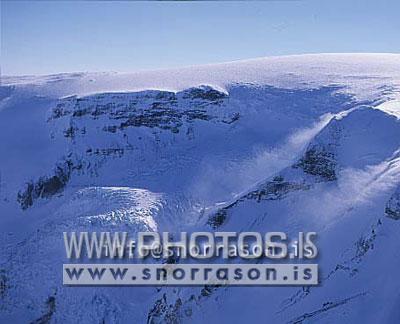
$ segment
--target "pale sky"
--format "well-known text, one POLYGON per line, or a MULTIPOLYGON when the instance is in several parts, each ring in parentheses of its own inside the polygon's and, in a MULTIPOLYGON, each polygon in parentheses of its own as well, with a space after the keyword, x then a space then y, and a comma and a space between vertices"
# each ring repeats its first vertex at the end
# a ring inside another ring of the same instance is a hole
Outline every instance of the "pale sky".
POLYGON ((1 1, 1 67, 3 75, 44 74, 79 71, 129 71, 221 62, 274 55, 328 52, 400 52, 400 1, 344 0, 325 1, 319 0, 301 0, 297 1, 175 2, 148 2, 42 1, 1 1))

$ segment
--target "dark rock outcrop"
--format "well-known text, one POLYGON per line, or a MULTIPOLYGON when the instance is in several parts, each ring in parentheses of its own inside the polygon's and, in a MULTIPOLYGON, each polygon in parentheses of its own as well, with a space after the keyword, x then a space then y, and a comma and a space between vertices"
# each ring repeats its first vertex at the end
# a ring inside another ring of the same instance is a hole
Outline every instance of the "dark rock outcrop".
POLYGON ((329 181, 333 181, 337 179, 336 170, 337 162, 336 164, 335 155, 333 151, 323 146, 314 145, 308 148, 304 155, 293 167, 296 168, 301 168, 305 173, 322 178, 324 180, 329 181))
POLYGON ((51 320, 56 308, 56 298, 53 296, 51 296, 47 299, 46 304, 46 313, 36 320, 30 323, 33 324, 45 324, 50 323, 51 320))
POLYGON ((278 200, 282 199, 289 193, 295 191, 302 190, 306 190, 310 187, 304 183, 299 183, 286 181, 282 176, 275 176, 272 181, 269 181, 263 186, 257 190, 251 192, 244 196, 244 199, 248 199, 255 200, 259 202, 262 200, 278 200))
POLYGON ((247 200, 255 200, 258 204, 262 201, 270 201, 283 199, 290 193, 296 191, 302 190, 306 190, 310 189, 310 185, 303 182, 296 182, 286 181, 283 176, 278 175, 271 180, 267 182, 256 190, 250 192, 239 199, 228 205, 220 209, 215 213, 210 216, 207 221, 207 225, 208 225, 214 229, 216 229, 225 224, 229 214, 230 210, 235 206, 247 200))
POLYGON ((4 269, 0 269, 0 299, 1 299, 5 296, 7 289, 8 284, 8 280, 4 269))
POLYGON ((61 193, 68 182, 69 182, 72 172, 76 170, 80 170, 82 168, 82 164, 76 163, 69 159, 59 163, 56 167, 53 175, 40 177, 38 180, 28 182, 23 190, 19 191, 17 196, 17 200, 21 206, 21 208, 25 210, 33 205, 34 201, 40 198, 49 198, 57 194, 61 193))
POLYGON ((399 220, 400 218, 400 188, 398 188, 394 194, 391 197, 386 205, 385 211, 385 215, 390 218, 397 220, 399 220))
MULTIPOLYGON (((138 127, 159 128, 163 130, 169 130, 174 133, 179 133, 179 129, 186 121, 190 123, 196 120, 207 121, 218 118, 206 107, 211 107, 215 105, 221 105, 228 95, 224 93, 207 86, 201 86, 196 88, 192 88, 176 93, 165 91, 147 91, 132 93, 100 94, 82 98, 72 97, 62 99, 52 111, 48 121, 52 121, 69 115, 71 119, 86 117, 93 119, 97 119, 106 114, 112 124, 103 126, 103 131, 114 133, 129 127, 138 127)), ((73 138, 78 129, 71 126, 64 131, 64 136, 73 138)), ((218 121, 225 123, 232 123, 240 119, 237 113, 227 121, 224 118, 218 121)))

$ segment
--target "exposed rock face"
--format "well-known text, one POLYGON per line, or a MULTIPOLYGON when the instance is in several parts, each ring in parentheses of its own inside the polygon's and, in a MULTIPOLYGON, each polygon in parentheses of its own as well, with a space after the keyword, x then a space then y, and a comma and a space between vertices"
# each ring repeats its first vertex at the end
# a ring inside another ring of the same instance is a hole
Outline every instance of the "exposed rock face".
POLYGON ((184 98, 196 99, 200 99, 205 100, 216 103, 220 103, 221 101, 227 97, 228 96, 224 93, 207 86, 201 86, 203 87, 189 89, 183 92, 184 94, 184 98))
POLYGON ((322 307, 318 309, 308 313, 304 313, 304 314, 288 322, 288 323, 293 324, 301 324, 309 320, 311 320, 315 317, 319 316, 324 313, 329 311, 330 310, 344 305, 351 302, 356 299, 360 298, 366 295, 366 292, 362 292, 352 296, 340 300, 332 301, 328 301, 324 303, 323 303, 322 307))
MULTIPOLYGON (((134 93, 102 94, 82 98, 70 97, 60 101, 52 111, 49 121, 58 119, 69 115, 71 119, 87 116, 93 119, 97 119, 106 114, 113 125, 107 125, 103 127, 103 131, 114 133, 118 130, 122 130, 129 127, 138 127, 159 128, 165 130, 169 130, 174 133, 178 133, 184 121, 191 122, 195 120, 203 120, 207 121, 217 117, 206 108, 209 106, 221 105, 228 95, 224 93, 207 86, 203 86, 196 88, 191 88, 181 92, 176 93, 165 91, 149 91, 134 93)), ((64 132, 64 136, 72 138, 80 130, 74 126, 69 126, 64 132)), ((221 122, 230 123, 238 119, 237 114, 234 114, 231 120, 221 119, 221 122)))
POLYGON ((262 200, 279 200, 284 198, 288 193, 299 190, 305 190, 310 187, 303 182, 301 183, 286 181, 283 176, 276 176, 270 181, 269 181, 263 186, 259 189, 251 192, 245 196, 244 195, 244 199, 255 199, 258 203, 262 200))
POLYGON ((211 215, 208 219, 207 224, 214 229, 216 229, 223 225, 227 221, 228 214, 231 208, 247 200, 254 200, 258 203, 262 201, 267 201, 280 200, 284 198, 291 192, 302 190, 308 190, 311 186, 303 182, 293 182, 285 180, 283 176, 279 175, 262 185, 256 190, 250 192, 242 197, 231 204, 218 210, 215 214, 211 215))
POLYGON ((225 208, 223 208, 216 212, 214 215, 210 216, 207 222, 207 226, 208 225, 214 229, 216 229, 223 225, 224 224, 227 217, 228 210, 229 208, 227 207, 225 208))
POLYGON ((400 218, 400 188, 398 188, 394 194, 391 197, 386 206, 385 211, 385 215, 390 218, 397 220, 399 220, 400 218))
POLYGON ((68 159, 57 165, 54 171, 54 175, 40 177, 38 180, 27 183, 25 189, 18 192, 17 200, 21 206, 22 209, 26 209, 32 206, 35 200, 42 198, 49 198, 63 191, 64 187, 66 186, 69 181, 73 171, 82 169, 82 165, 74 163, 72 160, 68 159))
MULTIPOLYGON (((1 299, 5 296, 7 289, 8 282, 5 271, 6 270, 0 269, 0 299, 1 299)), ((1 306, 0 308, 1 310, 1 306)))
POLYGON ((297 164, 294 165, 294 168, 302 168, 304 172, 311 175, 318 176, 327 181, 333 181, 337 179, 336 171, 336 167, 335 154, 331 151, 323 146, 319 146, 315 145, 308 148, 304 155, 297 164))
POLYGON ((106 157, 121 157, 129 150, 133 150, 132 144, 128 143, 126 131, 140 127, 170 132, 174 134, 179 133, 182 126, 186 125, 187 132, 194 129, 192 125, 195 121, 215 121, 224 124, 231 124, 239 119, 239 113, 235 112, 228 114, 219 115, 215 109, 222 105, 228 96, 226 93, 216 90, 208 86, 201 86, 196 88, 190 88, 178 93, 152 90, 132 93, 105 93, 79 98, 75 96, 60 99, 55 107, 51 110, 47 121, 53 129, 52 137, 59 135, 68 139, 72 145, 82 146, 75 150, 75 158, 61 158, 51 174, 41 175, 38 179, 29 181, 18 193, 17 200, 23 210, 32 206, 37 199, 50 197, 62 192, 69 181, 73 172, 81 170, 84 164, 91 170, 99 166, 106 157), (94 132, 98 133, 103 130, 103 142, 95 139, 94 132), (119 139, 115 141, 114 133, 119 133, 119 139), (108 144, 108 139, 113 142, 108 144))
POLYGON ((163 297, 159 299, 155 302, 154 307, 150 311, 148 315, 147 324, 163 323, 176 324, 182 322, 183 317, 190 316, 190 311, 183 312, 183 304, 181 298, 177 298, 174 303, 170 304, 167 301, 166 294, 163 294, 163 297))
POLYGON ((209 298, 219 289, 224 286, 218 285, 206 285, 185 299, 175 296, 171 302, 168 302, 168 298, 166 293, 160 298, 155 301, 153 308, 149 311, 147 319, 148 324, 162 323, 175 324, 182 323, 190 320, 194 309, 203 301, 209 298))

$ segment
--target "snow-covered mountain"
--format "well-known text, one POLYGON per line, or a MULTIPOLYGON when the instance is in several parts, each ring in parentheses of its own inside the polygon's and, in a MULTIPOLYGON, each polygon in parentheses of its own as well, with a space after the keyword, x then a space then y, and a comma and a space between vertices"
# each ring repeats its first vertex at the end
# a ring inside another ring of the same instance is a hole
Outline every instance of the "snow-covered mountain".
POLYGON ((400 54, 320 54, 267 58, 213 65, 127 74, 109 73, 82 73, 32 77, 3 77, 0 89, 0 205, 1 214, 0 291, 0 322, 93 322, 118 323, 197 322, 338 323, 393 323, 399 321, 400 281, 398 277, 400 216, 400 54), (75 288, 62 286, 61 266, 64 261, 63 231, 103 231, 108 230, 151 231, 211 230, 230 231, 317 231, 321 285, 317 287, 185 287, 177 288, 143 287, 75 288))

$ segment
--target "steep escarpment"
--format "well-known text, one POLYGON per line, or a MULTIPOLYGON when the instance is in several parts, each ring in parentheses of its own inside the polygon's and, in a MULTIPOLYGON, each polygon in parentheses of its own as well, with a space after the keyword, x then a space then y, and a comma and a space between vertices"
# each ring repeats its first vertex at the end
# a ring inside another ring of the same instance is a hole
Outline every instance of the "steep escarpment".
MULTIPOLYGON (((50 113, 49 121, 53 121, 60 118, 66 117, 70 117, 71 124, 64 132, 64 136, 73 139, 76 133, 84 130, 73 126, 73 121, 85 116, 95 120, 104 116, 108 117, 110 125, 103 125, 103 131, 114 133, 129 127, 139 127, 158 128, 164 130, 168 130, 177 134, 185 121, 192 122, 196 120, 210 120, 218 117, 216 112, 210 111, 210 107, 222 105, 224 101, 227 97, 226 93, 218 91, 210 87, 204 86, 183 91, 178 93, 163 91, 146 91, 134 93, 120 93, 102 94, 79 98, 75 97, 67 98, 59 102, 55 108, 50 113)), ((222 119, 220 121, 230 122, 222 119)))
MULTIPOLYGON (((247 173, 241 165, 250 162, 248 157, 254 156, 258 147, 285 141, 290 134, 290 127, 301 122, 307 127, 313 122, 315 117, 330 111, 334 112, 356 106, 357 102, 350 96, 339 92, 341 87, 329 86, 311 90, 307 89, 292 90, 275 88, 270 86, 236 85, 229 88, 229 93, 209 86, 201 86, 177 92, 154 90, 120 93, 103 93, 82 97, 72 96, 60 99, 47 111, 46 126, 50 142, 65 149, 52 167, 52 171, 29 177, 18 188, 17 201, 24 210, 34 205, 37 200, 59 196, 76 175, 77 181, 92 182, 106 174, 109 178, 111 173, 107 171, 112 165, 116 181, 122 177, 135 177, 140 182, 131 184, 140 187, 149 185, 143 175, 150 175, 155 181, 162 173, 174 180, 179 192, 203 185, 181 178, 180 184, 174 172, 190 173, 196 182, 204 182, 203 170, 213 168, 223 173, 228 172, 224 180, 232 190, 237 190, 237 184, 233 179, 235 168, 242 172, 247 173), (233 162, 237 164, 231 171, 225 166, 233 162), (123 168, 128 174, 123 175, 123 168)), ((290 150, 298 150, 308 139, 304 138, 290 150)), ((243 185, 243 189, 253 181, 250 177, 243 185)), ((289 156, 292 152, 283 152, 289 156)), ((268 170, 268 165, 261 169, 268 170)), ((257 179, 260 175, 251 176, 257 179)))
MULTIPOLYGON (((277 175, 259 184, 256 189, 250 191, 232 202, 212 213, 206 223, 213 228, 219 228, 230 218, 237 217, 242 220, 264 218, 265 213, 271 213, 271 205, 275 205, 274 201, 285 199, 289 196, 297 196, 299 200, 303 194, 307 195, 306 191, 324 190, 323 188, 331 183, 337 186, 347 182, 349 176, 353 177, 359 172, 364 172, 359 177, 365 177, 367 183, 376 181, 385 174, 392 174, 389 166, 395 158, 400 145, 400 123, 397 118, 384 112, 367 107, 360 107, 351 111, 337 115, 314 137, 294 164, 283 170, 277 175), (247 217, 241 216, 241 210, 248 211, 257 205, 261 205, 265 207, 256 206, 257 214, 251 213, 247 217), (236 209, 240 215, 234 217, 236 209)), ((386 214, 396 216, 397 207, 396 192, 386 207, 386 214)))

